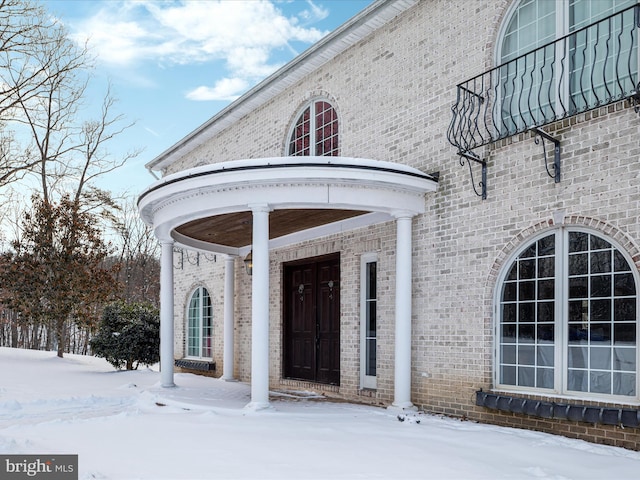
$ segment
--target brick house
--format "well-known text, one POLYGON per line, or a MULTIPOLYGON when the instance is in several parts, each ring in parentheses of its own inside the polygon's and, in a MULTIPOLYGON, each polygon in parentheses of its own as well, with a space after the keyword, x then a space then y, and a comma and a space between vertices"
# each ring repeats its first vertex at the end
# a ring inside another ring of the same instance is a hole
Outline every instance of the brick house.
POLYGON ((172 387, 174 367, 252 383, 250 409, 269 408, 269 389, 311 389, 333 396, 406 410, 416 408, 478 421, 550 432, 640 450, 638 311, 640 276, 640 133, 638 59, 640 7, 635 0, 477 0, 378 0, 146 165, 163 177, 142 193, 138 202, 142 218, 153 227, 162 245, 161 304, 163 385, 172 387))

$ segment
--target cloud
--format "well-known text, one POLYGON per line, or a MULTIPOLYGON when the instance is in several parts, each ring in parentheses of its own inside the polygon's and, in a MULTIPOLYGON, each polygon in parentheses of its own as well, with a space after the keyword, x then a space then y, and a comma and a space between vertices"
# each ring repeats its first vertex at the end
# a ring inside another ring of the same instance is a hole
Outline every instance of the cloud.
POLYGON ((225 78, 216 82, 213 87, 200 86, 193 90, 189 91, 186 95, 187 99, 199 101, 209 101, 213 100, 224 101, 234 101, 248 86, 248 82, 241 78, 225 78))
POLYGON ((313 44, 327 33, 307 25, 326 17, 328 12, 311 1, 288 3, 289 7, 301 5, 307 7, 292 14, 284 14, 274 1, 263 0, 207 1, 182 0, 167 2, 148 0, 121 0, 104 3, 94 15, 73 26, 73 37, 82 43, 87 39, 101 62, 122 69, 142 68, 150 62, 162 67, 223 62, 227 78, 209 87, 199 87, 189 92, 189 98, 223 97, 230 98, 237 96, 239 86, 254 83, 276 70, 283 62, 277 59, 277 53, 284 49, 295 54, 294 43, 313 44))

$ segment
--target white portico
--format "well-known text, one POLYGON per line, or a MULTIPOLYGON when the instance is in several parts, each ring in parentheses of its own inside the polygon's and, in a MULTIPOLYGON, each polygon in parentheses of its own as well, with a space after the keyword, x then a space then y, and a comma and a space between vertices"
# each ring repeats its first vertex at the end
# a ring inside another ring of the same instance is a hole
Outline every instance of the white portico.
MULTIPOLYGON (((257 409, 269 408, 269 251, 274 248, 395 219, 396 223, 395 382, 393 406, 400 408, 411 408, 411 286, 412 218, 425 210, 425 194, 437 190, 437 177, 403 165, 367 159, 311 156, 307 157, 281 157, 233 161, 197 167, 167 176, 151 185, 139 198, 139 210, 144 221, 153 228, 162 245, 161 300, 161 354, 162 386, 173 386, 173 288, 172 253, 174 245, 227 255, 227 259, 252 254, 253 264, 251 303, 252 307, 251 364, 251 401, 247 408, 257 409)), ((225 284, 225 313, 224 376, 232 375, 233 343, 233 281, 227 278, 225 284)), ((227 276, 233 275, 233 267, 224 269, 227 276)))

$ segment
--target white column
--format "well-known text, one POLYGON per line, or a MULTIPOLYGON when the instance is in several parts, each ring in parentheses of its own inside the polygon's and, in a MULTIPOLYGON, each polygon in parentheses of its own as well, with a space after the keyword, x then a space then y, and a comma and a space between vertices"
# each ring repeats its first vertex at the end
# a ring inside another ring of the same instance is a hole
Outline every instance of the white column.
POLYGON ((174 290, 173 267, 173 248, 174 242, 171 240, 161 240, 161 262, 160 285, 160 355, 161 385, 164 387, 174 387, 174 290))
POLYGON ((234 379, 234 296, 235 274, 235 257, 229 255, 225 259, 224 305, 224 335, 223 358, 223 372, 222 379, 229 381, 234 379))
POLYGON ((404 410, 414 408, 411 399, 411 342, 412 290, 412 216, 407 213, 396 214, 397 230, 396 257, 396 278, 395 355, 395 377, 394 400, 392 407, 404 410))
POLYGON ((252 347, 251 370, 251 401, 245 408, 256 410, 270 408, 269 399, 269 251, 268 247, 269 239, 269 205, 262 204, 260 205, 249 205, 253 213, 253 220, 252 257, 253 261, 252 276, 252 347))

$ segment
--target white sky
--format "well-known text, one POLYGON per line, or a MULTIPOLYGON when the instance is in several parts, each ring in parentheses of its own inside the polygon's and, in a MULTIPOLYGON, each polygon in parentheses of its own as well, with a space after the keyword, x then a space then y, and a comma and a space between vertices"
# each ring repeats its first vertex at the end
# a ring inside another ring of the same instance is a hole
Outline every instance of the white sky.
POLYGON ((302 398, 312 392, 271 393, 272 411, 248 412, 243 409, 251 397, 248 384, 186 374, 176 374, 177 388, 161 388, 157 368, 118 372, 102 359, 72 355, 60 359, 52 352, 0 348, 0 454, 79 455, 79 479, 124 480, 223 480, 230 479, 325 480, 377 479, 386 480, 472 480, 476 479, 543 480, 637 480, 640 469, 640 453, 537 432, 491 426, 418 413, 402 422, 388 409, 302 398))
POLYGON ((154 180, 143 166, 203 123, 234 99, 370 4, 373 0, 222 0, 195 1, 119 0, 42 0, 46 8, 64 22, 74 40, 83 43, 88 39, 92 53, 97 57, 96 79, 90 92, 89 103, 99 107, 109 78, 118 99, 117 112, 138 123, 109 148, 116 154, 136 148, 144 148, 144 153, 108 178, 103 186, 119 192, 126 190, 136 195, 154 180))

